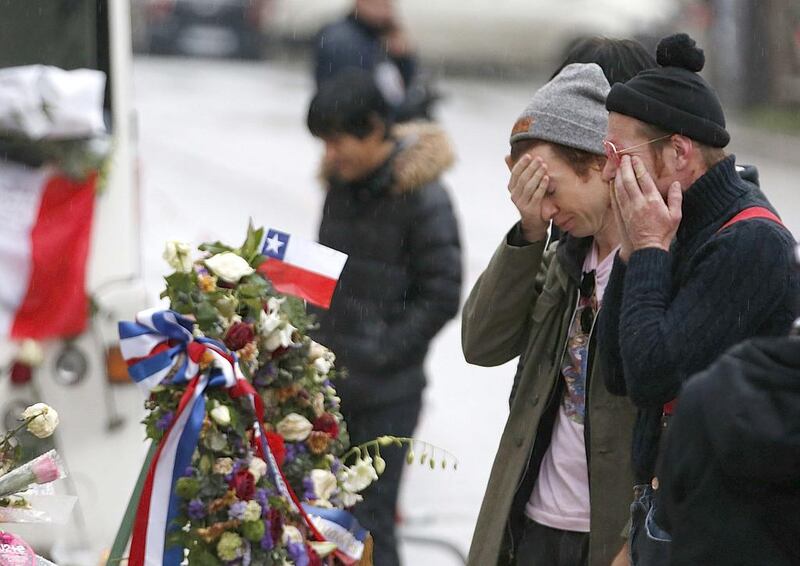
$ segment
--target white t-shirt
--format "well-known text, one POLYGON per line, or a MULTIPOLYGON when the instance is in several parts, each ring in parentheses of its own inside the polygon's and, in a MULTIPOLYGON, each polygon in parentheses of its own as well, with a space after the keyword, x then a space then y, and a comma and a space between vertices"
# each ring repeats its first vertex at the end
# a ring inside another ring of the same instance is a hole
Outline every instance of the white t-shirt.
POLYGON ((598 264, 597 249, 595 244, 584 262, 583 273, 595 272, 595 298, 581 298, 570 331, 562 362, 562 376, 566 383, 562 400, 560 404, 549 447, 543 459, 535 485, 525 511, 527 516, 538 523, 556 529, 579 532, 590 532, 590 504, 587 461, 584 435, 585 387, 589 335, 581 329, 581 313, 583 309, 593 308, 592 301, 596 301, 595 310, 599 305, 610 275, 616 250, 611 253, 598 264))

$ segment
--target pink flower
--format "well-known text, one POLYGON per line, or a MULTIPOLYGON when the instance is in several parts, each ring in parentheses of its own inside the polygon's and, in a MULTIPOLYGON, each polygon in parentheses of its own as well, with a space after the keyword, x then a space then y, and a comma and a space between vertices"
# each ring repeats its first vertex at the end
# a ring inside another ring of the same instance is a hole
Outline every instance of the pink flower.
POLYGON ((34 461, 32 468, 36 483, 43 484, 57 480, 60 476, 60 471, 58 463, 51 455, 46 454, 42 457, 34 461))

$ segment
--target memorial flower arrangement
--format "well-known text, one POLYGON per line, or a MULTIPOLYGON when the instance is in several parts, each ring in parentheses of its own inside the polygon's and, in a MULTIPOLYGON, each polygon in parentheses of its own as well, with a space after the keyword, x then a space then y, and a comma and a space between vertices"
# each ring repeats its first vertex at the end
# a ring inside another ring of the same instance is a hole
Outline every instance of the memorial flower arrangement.
POLYGON ((159 446, 139 506, 129 564, 135 566, 163 554, 163 564, 216 565, 316 565, 328 558, 351 565, 361 560, 366 533, 347 518, 346 510, 361 501, 360 492, 377 479, 385 466, 380 454, 380 445, 419 442, 387 436, 351 449, 334 384, 338 376, 334 353, 307 335, 313 324, 301 300, 279 294, 259 268, 266 258, 260 253, 265 231, 250 227, 244 244, 236 248, 218 242, 202 244, 196 253, 187 243, 168 242, 163 256, 172 269, 161 297, 169 300, 170 310, 141 312, 134 323, 120 323, 121 346, 132 377, 149 391, 145 424, 148 437, 159 446), (155 507, 163 506, 164 524, 157 524, 155 507))

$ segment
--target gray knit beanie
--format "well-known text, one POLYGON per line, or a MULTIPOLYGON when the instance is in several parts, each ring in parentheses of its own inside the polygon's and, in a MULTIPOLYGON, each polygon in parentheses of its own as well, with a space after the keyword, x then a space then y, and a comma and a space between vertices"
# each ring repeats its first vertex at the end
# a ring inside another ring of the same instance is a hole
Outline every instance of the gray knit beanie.
POLYGON ((555 77, 536 92, 531 101, 519 117, 512 130, 510 143, 527 139, 537 139, 562 145, 600 155, 604 155, 603 141, 607 131, 608 112, 605 107, 605 101, 610 89, 609 84, 600 67, 596 63, 583 64, 578 63, 568 65, 555 77))

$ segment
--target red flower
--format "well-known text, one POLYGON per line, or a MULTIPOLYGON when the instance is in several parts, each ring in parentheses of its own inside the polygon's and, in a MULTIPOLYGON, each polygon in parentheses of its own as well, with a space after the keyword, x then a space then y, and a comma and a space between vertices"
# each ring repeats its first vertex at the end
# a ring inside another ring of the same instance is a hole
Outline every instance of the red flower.
POLYGON ((229 482, 229 487, 235 491, 238 498, 245 501, 252 499, 254 497, 256 489, 256 484, 254 476, 246 469, 238 471, 229 482))
POLYGON ((337 438, 339 434, 339 428, 335 416, 329 413, 324 413, 313 422, 313 430, 327 433, 332 438, 337 438))
POLYGON ((31 381, 32 377, 32 367, 29 365, 16 360, 11 367, 10 377, 11 383, 15 385, 24 385, 31 381))
POLYGON ((235 322, 228 330, 224 339, 226 346, 233 351, 238 351, 254 340, 255 334, 252 325, 242 322, 235 322))
POLYGON ((282 540, 283 522, 280 512, 275 508, 271 508, 268 515, 270 532, 273 541, 277 544, 282 540))
POLYGON ((282 466, 284 462, 286 453, 285 443, 283 438, 280 434, 270 431, 266 432, 267 441, 269 448, 276 460, 279 466, 282 466))

